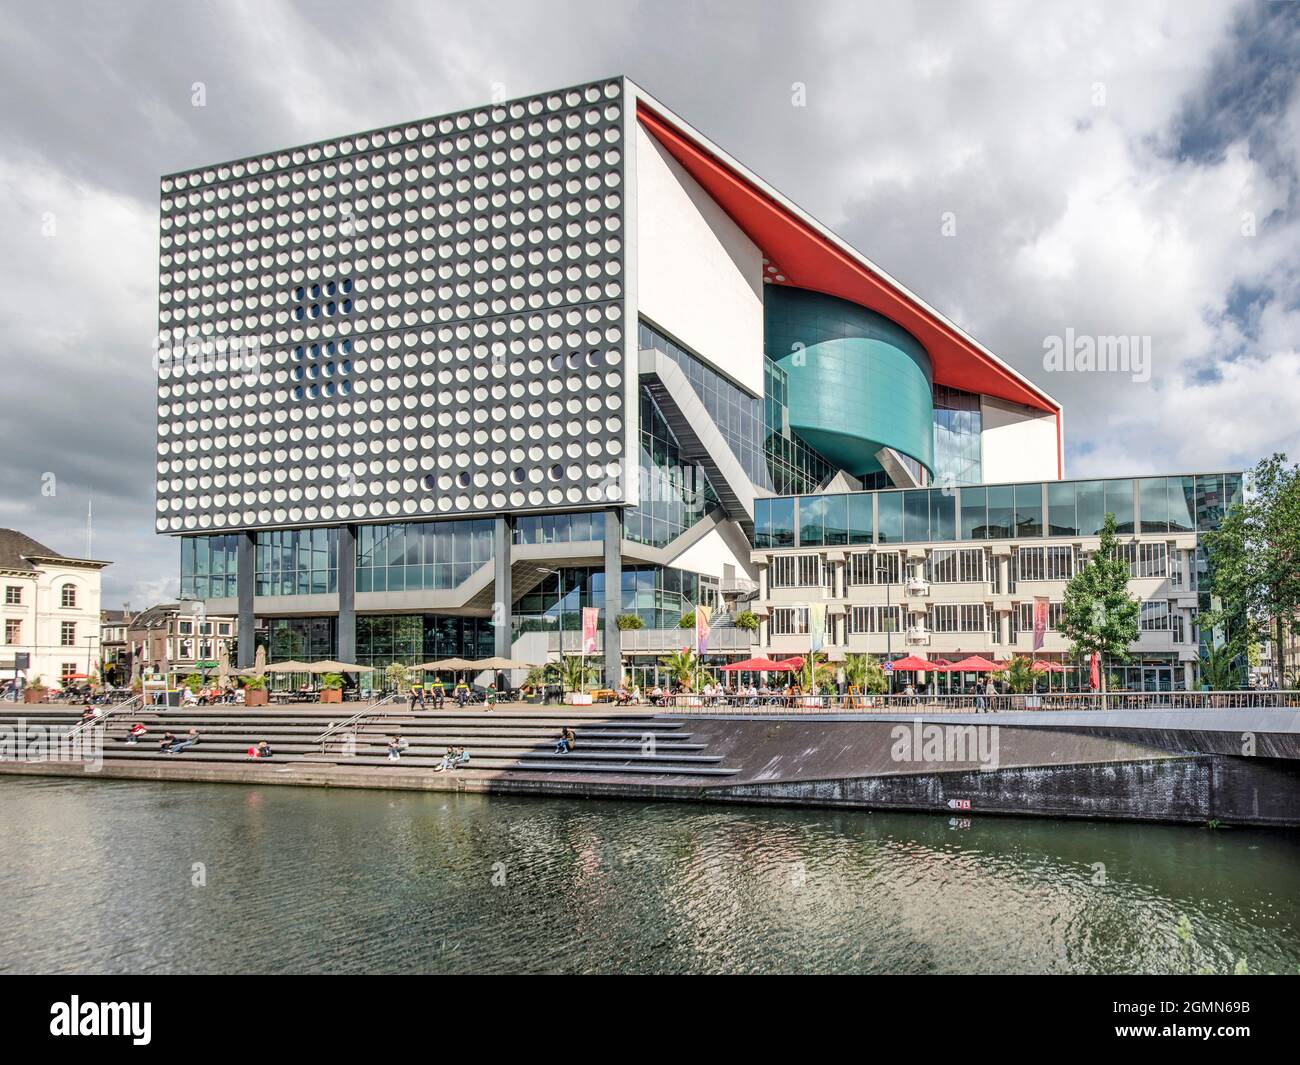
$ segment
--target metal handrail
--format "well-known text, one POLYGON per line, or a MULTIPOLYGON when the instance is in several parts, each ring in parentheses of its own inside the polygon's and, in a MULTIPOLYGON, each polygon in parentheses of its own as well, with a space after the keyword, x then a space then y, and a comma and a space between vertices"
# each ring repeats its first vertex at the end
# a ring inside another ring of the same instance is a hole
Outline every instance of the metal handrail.
POLYGON ((70 739, 79 735, 87 729, 94 726, 104 724, 110 716, 125 710, 136 704, 143 705, 144 693, 138 693, 121 702, 111 706, 98 716, 79 723, 72 729, 65 734, 64 739, 70 739))
POLYGON ((705 714, 848 714, 906 712, 946 713, 1015 711, 1046 712, 1129 710, 1201 710, 1300 709, 1300 690, 1253 691, 1088 692, 1044 692, 1016 694, 882 694, 786 696, 778 692, 752 696, 730 692, 713 696, 690 693, 670 696, 655 704, 656 708, 705 714))
POLYGON ((346 720, 330 727, 313 741, 320 743, 322 753, 324 753, 327 740, 336 733, 349 728, 355 729, 362 719, 386 704, 400 699, 400 693, 393 693, 382 697, 374 703, 368 705, 346 720))

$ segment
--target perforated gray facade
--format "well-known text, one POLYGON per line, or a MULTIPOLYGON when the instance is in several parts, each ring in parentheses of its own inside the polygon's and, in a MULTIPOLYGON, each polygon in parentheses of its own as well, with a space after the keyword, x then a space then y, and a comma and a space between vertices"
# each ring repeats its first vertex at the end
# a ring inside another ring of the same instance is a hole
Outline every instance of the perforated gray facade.
POLYGON ((627 358, 636 330, 628 309, 624 82, 612 80, 168 176, 161 183, 157 468, 157 530, 177 533, 502 512, 624 502, 623 460, 634 433, 636 365, 627 358))

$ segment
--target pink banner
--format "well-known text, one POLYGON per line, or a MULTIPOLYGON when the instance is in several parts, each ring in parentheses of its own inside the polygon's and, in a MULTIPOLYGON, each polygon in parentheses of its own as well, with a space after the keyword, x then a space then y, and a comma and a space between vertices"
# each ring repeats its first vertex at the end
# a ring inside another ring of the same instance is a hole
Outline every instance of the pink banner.
POLYGON ((1045 597, 1034 597, 1033 604, 1033 650, 1037 651, 1043 648, 1049 613, 1049 599, 1045 597))
POLYGON ((711 608, 698 604, 695 609, 696 652, 701 655, 706 654, 711 631, 709 620, 711 608))
POLYGON ((582 608, 583 644, 583 655, 595 655, 598 649, 597 640, 599 608, 589 607, 582 608))

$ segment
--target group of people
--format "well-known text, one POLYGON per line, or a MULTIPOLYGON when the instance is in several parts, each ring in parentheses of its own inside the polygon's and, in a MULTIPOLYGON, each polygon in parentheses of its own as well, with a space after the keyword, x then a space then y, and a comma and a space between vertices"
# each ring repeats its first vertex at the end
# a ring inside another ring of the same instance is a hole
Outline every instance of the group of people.
MULTIPOLYGON (((182 738, 178 739, 175 734, 169 731, 165 732, 158 743, 158 749, 161 753, 178 754, 199 744, 200 736, 198 729, 191 728, 182 738)), ((126 745, 136 745, 148 732, 147 728, 140 722, 136 722, 131 726, 125 739, 126 745)))
POLYGON ((434 771, 438 772, 456 769, 469 763, 471 757, 463 746, 454 746, 448 748, 444 756, 438 765, 434 767, 434 771))
POLYGON ((235 704, 243 701, 243 691, 232 685, 222 687, 214 685, 207 687, 203 687, 196 690, 186 687, 184 691, 183 702, 188 706, 204 706, 222 704, 235 704))
MULTIPOLYGON (((433 709, 438 710, 444 707, 446 697, 444 687, 440 681, 425 685, 412 685, 409 691, 409 708, 412 712, 417 709, 428 709, 431 701, 433 709)), ((472 688, 462 679, 457 682, 453 689, 452 696, 458 706, 464 708, 474 696, 472 688)), ((499 695, 496 683, 491 683, 485 690, 482 696, 486 711, 492 711, 497 703, 499 695)))

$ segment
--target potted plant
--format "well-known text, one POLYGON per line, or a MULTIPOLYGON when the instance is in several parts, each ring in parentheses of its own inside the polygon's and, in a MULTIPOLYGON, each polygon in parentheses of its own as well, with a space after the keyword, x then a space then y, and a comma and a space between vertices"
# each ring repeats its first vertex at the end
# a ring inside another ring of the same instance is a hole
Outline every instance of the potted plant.
POLYGON ((587 684, 591 682, 595 675, 595 667, 587 664, 581 656, 566 656, 560 668, 560 679, 566 693, 564 701, 570 705, 591 705, 593 701, 592 695, 586 691, 587 684))
POLYGON ((619 630, 624 631, 640 630, 644 628, 644 621, 638 614, 630 613, 625 613, 617 616, 616 623, 619 630))
POLYGON ((24 703, 32 704, 44 702, 48 689, 43 680, 43 676, 38 676, 25 686, 24 691, 24 703))
POLYGON ((265 678, 258 674, 244 678, 245 706, 263 706, 267 704, 268 698, 265 678))
POLYGON ((342 699, 342 693, 344 685, 344 677, 338 673, 327 673, 322 675, 320 693, 320 703, 340 703, 342 699))
POLYGON ((734 619, 734 623, 735 627, 744 631, 753 632, 759 628, 759 619, 753 611, 749 610, 745 610, 737 614, 734 619))
POLYGON ((679 619, 678 627, 682 629, 691 629, 695 627, 695 613, 692 611, 682 614, 679 619))

